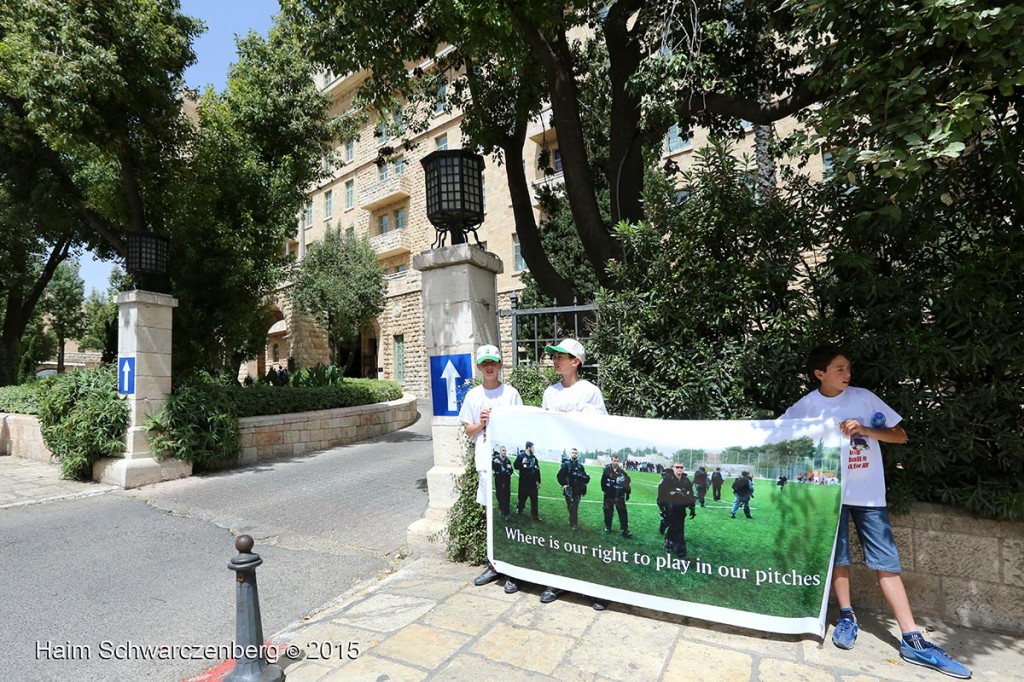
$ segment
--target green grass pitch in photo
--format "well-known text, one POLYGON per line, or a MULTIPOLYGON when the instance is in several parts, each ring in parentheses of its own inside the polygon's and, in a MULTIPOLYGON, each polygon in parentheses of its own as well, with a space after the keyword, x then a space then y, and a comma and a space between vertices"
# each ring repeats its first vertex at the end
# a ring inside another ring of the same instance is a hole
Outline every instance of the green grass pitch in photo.
POLYGON ((781 491, 774 480, 756 479, 749 520, 739 511, 735 519, 729 515, 734 498, 728 478, 722 488, 722 500, 714 503, 709 486, 705 508, 696 505, 696 518, 686 520, 685 533, 689 568, 685 575, 664 550, 664 537, 658 533, 661 518, 656 501, 660 474, 630 471, 632 493, 627 504, 631 540, 620 536, 617 514, 613 514, 612 533, 605 532, 600 482, 602 467, 587 466, 591 481, 579 509, 579 529, 570 530, 566 504, 556 478, 558 463, 541 462, 542 484, 539 495, 539 523, 530 518, 528 506, 522 515, 515 514, 519 477, 513 476, 511 497, 512 521, 505 523, 493 502, 494 558, 509 564, 650 595, 783 617, 798 617, 819 611, 837 524, 841 486, 789 483, 781 491), (818 583, 808 590, 785 584, 797 580, 814 580, 818 583), (518 534, 544 539, 543 546, 523 541, 518 534))

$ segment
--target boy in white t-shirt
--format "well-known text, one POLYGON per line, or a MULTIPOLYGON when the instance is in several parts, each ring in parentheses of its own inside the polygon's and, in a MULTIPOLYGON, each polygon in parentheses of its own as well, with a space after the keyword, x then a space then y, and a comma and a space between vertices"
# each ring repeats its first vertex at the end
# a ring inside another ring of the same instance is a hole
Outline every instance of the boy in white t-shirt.
POLYGON ((903 444, 909 437, 900 425, 903 418, 870 390, 850 386, 851 371, 848 356, 838 346, 826 345, 812 350, 808 357, 807 367, 811 377, 819 382, 819 388, 800 399, 782 415, 783 419, 812 418, 821 417, 834 419, 849 440, 841 456, 842 474, 845 480, 833 571, 832 588, 841 611, 832 636, 835 646, 845 649, 853 648, 859 630, 852 606, 850 586, 849 522, 852 517, 857 529, 867 566, 876 571, 879 586, 902 631, 900 654, 909 663, 931 668, 955 677, 966 679, 971 677, 971 671, 938 647, 924 639, 914 620, 902 579, 899 558, 887 510, 885 485, 880 443, 903 444))
MULTIPOLYGON (((579 370, 585 362, 586 354, 583 346, 579 341, 569 338, 561 341, 556 345, 546 346, 544 351, 551 354, 555 371, 560 377, 560 381, 545 389, 542 399, 542 409, 558 412, 596 412, 602 414, 607 414, 602 393, 599 388, 587 380, 579 378, 579 370)), ((539 598, 542 603, 549 603, 556 600, 565 590, 548 586, 539 598)), ((603 611, 608 606, 606 601, 594 598, 592 602, 594 610, 603 611)))
MULTIPOLYGON (((490 482, 492 467, 492 448, 487 437, 487 425, 492 407, 522 405, 522 400, 516 388, 501 383, 500 372, 502 363, 500 349, 490 344, 480 346, 476 353, 476 364, 483 378, 482 384, 472 388, 466 395, 459 413, 459 419, 464 425, 466 435, 473 438, 475 444, 474 463, 479 479, 476 501, 485 506, 490 496, 490 482)), ((484 572, 474 580, 474 585, 481 586, 497 580, 501 575, 489 563, 484 572)), ((518 585, 510 578, 506 578, 504 589, 509 594, 518 591, 518 585)))

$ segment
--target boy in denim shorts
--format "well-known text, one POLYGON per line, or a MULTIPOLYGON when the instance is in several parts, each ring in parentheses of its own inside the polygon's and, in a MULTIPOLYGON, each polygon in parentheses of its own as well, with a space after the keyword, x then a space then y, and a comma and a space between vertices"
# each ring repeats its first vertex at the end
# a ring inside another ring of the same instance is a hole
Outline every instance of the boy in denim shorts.
POLYGON ((819 388, 800 399, 782 415, 783 419, 812 418, 834 418, 849 441, 842 454, 841 465, 845 481, 833 571, 832 588, 839 606, 839 616, 831 638, 837 647, 847 649, 853 648, 858 632, 857 621, 851 604, 849 526, 851 517, 856 526, 867 566, 876 571, 879 586, 902 631, 900 654, 906 662, 934 669, 957 678, 969 679, 972 672, 940 648, 924 639, 914 620, 900 573, 901 568, 886 505, 884 474, 879 443, 904 444, 909 437, 899 424, 903 418, 870 390, 850 386, 850 360, 838 346, 828 345, 815 348, 808 356, 807 368, 811 376, 819 382, 819 388))

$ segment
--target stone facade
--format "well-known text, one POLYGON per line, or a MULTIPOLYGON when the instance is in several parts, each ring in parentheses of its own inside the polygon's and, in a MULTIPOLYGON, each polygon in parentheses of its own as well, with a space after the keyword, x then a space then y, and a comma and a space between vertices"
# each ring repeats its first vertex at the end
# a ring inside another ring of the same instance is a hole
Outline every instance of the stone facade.
MULTIPOLYGON (((923 626, 929 618, 970 627, 1024 634, 1024 615, 1019 606, 1024 600, 1024 522, 982 520, 944 506, 918 503, 905 515, 891 515, 894 535, 900 550, 904 581, 917 622, 923 626)), ((873 573, 863 565, 863 553, 856 539, 856 533, 851 533, 853 602, 868 608, 888 611, 873 573)))
POLYGON ((371 405, 298 413, 244 418, 239 420, 242 453, 235 465, 248 466, 272 459, 316 452, 395 431, 414 423, 418 417, 416 398, 406 393, 401 399, 371 405))

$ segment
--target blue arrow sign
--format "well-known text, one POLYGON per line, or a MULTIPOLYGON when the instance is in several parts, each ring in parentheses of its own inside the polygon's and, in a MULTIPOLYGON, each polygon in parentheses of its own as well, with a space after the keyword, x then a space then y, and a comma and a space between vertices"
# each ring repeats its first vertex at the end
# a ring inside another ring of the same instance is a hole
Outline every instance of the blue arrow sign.
POLYGON ((457 416, 460 406, 460 387, 468 380, 472 380, 472 354, 430 356, 430 372, 433 412, 434 416, 457 416))
POLYGON ((135 391, 136 357, 121 357, 118 363, 118 393, 126 395, 133 395, 135 391))

